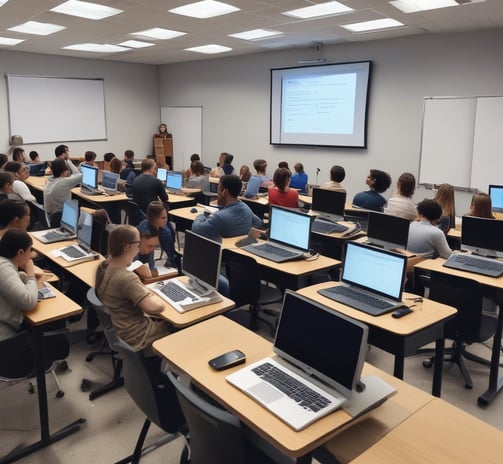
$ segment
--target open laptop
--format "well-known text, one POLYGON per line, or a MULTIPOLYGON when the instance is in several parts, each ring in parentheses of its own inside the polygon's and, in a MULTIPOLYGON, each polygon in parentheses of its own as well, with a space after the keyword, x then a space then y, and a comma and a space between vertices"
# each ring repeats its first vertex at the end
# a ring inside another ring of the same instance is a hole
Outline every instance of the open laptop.
POLYGON ((251 253, 276 262, 283 262, 302 258, 305 253, 309 251, 311 228, 314 217, 295 210, 284 208, 277 206, 271 206, 270 211, 269 234, 268 241, 244 246, 241 248, 251 253))
POLYGON ((350 306, 373 316, 378 316, 402 306, 401 300, 407 265, 407 256, 364 244, 349 242, 346 245, 346 250, 341 278, 342 285, 320 290, 317 292, 333 300, 350 306))
POLYGON ((116 173, 114 173, 107 171, 102 171, 102 183, 101 185, 105 193, 109 195, 115 195, 120 193, 117 188, 120 175, 116 173))
POLYGON ((45 171, 47 167, 47 162, 41 162, 43 163, 38 163, 26 165, 29 167, 29 176, 43 176, 45 175, 45 171))
POLYGON ((166 176, 166 189, 169 193, 176 194, 182 194, 183 182, 183 172, 172 171, 168 170, 166 176))
POLYGON ((59 254, 65 261, 72 262, 88 261, 96 258, 98 255, 91 250, 92 231, 93 221, 92 215, 85 210, 81 210, 78 223, 77 236, 78 244, 73 244, 58 250, 59 254))
POLYGON ((97 167, 85 164, 81 164, 80 169, 82 174, 81 189, 81 193, 88 195, 98 195, 103 193, 98 189, 98 180, 99 168, 97 167))
POLYGON ((163 182, 165 183, 166 181, 167 173, 167 169, 165 168, 157 168, 157 178, 163 182))
POLYGON ((276 356, 264 359, 246 366, 227 376, 226 380, 254 399, 294 429, 299 430, 337 409, 353 396, 353 390, 358 387, 362 368, 367 351, 368 327, 363 324, 314 301, 287 289, 284 298, 283 305, 273 347, 276 356), (294 393, 289 393, 289 387, 293 384, 294 393))
POLYGON ((491 199, 492 211, 498 213, 503 213, 503 185, 489 185, 488 192, 491 199))
POLYGON ((350 229, 342 224, 338 224, 338 221, 344 220, 344 215, 346 199, 346 191, 341 191, 319 188, 312 188, 312 204, 311 208, 312 212, 316 217, 311 230, 315 232, 328 234, 333 233, 342 233, 350 229))
POLYGON ((187 284, 177 279, 172 279, 147 285, 180 313, 197 308, 222 301, 222 296, 217 292, 221 261, 221 244, 207 238, 186 230, 185 237, 184 252, 182 262, 182 272, 190 278, 187 284))
POLYGON ((368 212, 367 243, 376 246, 382 247, 389 250, 400 249, 406 250, 407 246, 410 223, 409 220, 401 217, 373 211, 368 212))
POLYGON ((63 207, 60 228, 55 228, 47 230, 32 232, 32 235, 42 243, 53 243, 66 240, 75 239, 78 225, 79 211, 78 201, 72 200, 65 200, 63 207))

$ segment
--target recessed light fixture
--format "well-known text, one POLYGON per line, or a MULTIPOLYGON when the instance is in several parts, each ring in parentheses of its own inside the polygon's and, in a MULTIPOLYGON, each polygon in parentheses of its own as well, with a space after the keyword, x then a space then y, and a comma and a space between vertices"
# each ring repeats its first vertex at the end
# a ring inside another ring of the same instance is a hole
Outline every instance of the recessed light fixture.
POLYGON ((8 29, 8 30, 18 32, 37 35, 46 36, 60 31, 66 29, 66 27, 48 23, 43 23, 35 21, 30 21, 19 25, 8 29))
POLYGON ((311 6, 284 12, 281 14, 288 16, 301 19, 305 19, 318 17, 338 14, 351 12, 353 9, 336 1, 330 1, 325 3, 317 4, 311 6))
POLYGON ((143 48, 152 46, 156 45, 155 44, 143 41, 129 40, 124 42, 118 44, 118 45, 131 48, 143 48))
POLYGON ((14 46, 24 41, 24 39, 16 39, 4 37, 0 37, 0 45, 10 46, 14 46))
POLYGON ((219 45, 215 44, 210 44, 206 45, 195 47, 185 49, 186 51, 190 51, 195 52, 207 54, 215 54, 227 52, 232 50, 232 48, 219 45))
POLYGON ((454 0, 394 0, 389 2, 393 6, 400 10, 404 13, 412 13, 420 11, 424 11, 443 8, 448 7, 457 6, 460 4, 454 0))
POLYGON ((101 53, 113 53, 122 52, 130 50, 129 48, 123 47, 116 45, 108 44, 86 43, 82 43, 80 44, 76 44, 63 47, 63 49, 72 50, 92 52, 101 53))
POLYGON ((192 17, 200 19, 205 19, 235 12, 240 10, 240 9, 231 5, 217 1, 211 0, 204 0, 199 2, 193 3, 172 9, 168 10, 171 13, 192 17))
POLYGON ((123 12, 123 10, 118 9, 94 3, 76 0, 69 0, 49 10, 50 11, 63 14, 85 18, 87 19, 98 20, 113 16, 123 12))
POLYGON ((136 35, 141 36, 148 37, 152 39, 165 40, 170 39, 181 36, 187 34, 184 32, 180 32, 162 28, 154 28, 146 30, 135 32, 129 35, 136 35))
POLYGON ((398 27, 403 27, 404 24, 398 21, 391 18, 384 18, 380 19, 350 24, 341 25, 341 27, 356 33, 361 32, 365 32, 398 27))
POLYGON ((274 36, 282 35, 283 32, 273 30, 265 29, 255 29, 253 30, 246 31, 239 33, 233 34, 229 34, 230 38, 231 37, 237 38, 245 40, 257 40, 266 38, 274 36))

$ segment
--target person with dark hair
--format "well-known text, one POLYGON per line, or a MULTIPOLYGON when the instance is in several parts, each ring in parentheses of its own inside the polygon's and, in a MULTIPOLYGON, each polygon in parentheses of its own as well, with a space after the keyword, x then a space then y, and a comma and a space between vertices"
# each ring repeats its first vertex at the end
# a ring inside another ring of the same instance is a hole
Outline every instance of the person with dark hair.
POLYGON ((476 192, 472 197, 470 208, 468 215, 470 216, 483 218, 494 219, 492 211, 492 204, 491 197, 487 193, 481 192, 476 192))
POLYGON ((341 183, 345 178, 345 169, 341 166, 335 165, 330 168, 330 181, 322 185, 322 188, 337 190, 341 191, 345 191, 345 190, 341 183))
POLYGON ((267 189, 273 185, 272 181, 266 174, 267 162, 263 159, 256 159, 253 164, 257 174, 251 176, 244 194, 245 198, 257 198, 260 188, 267 189))
POLYGON ((41 161, 38 152, 33 150, 29 152, 30 163, 36 164, 41 163, 41 161))
MULTIPOLYGON (((192 170, 192 164, 197 161, 198 162, 202 161, 201 160, 199 154, 195 153, 193 153, 190 157, 190 166, 183 173, 183 177, 185 181, 189 179, 194 174, 192 170)), ((203 166, 203 170, 204 172, 204 168, 203 166)))
POLYGON ((396 186, 396 193, 388 200, 387 207, 383 208, 385 213, 401 217, 413 221, 417 216, 416 207, 411 198, 415 191, 416 185, 416 181, 414 175, 408 172, 404 172, 399 176, 396 186))
POLYGON ((242 167, 241 165, 239 176, 241 180, 243 183, 247 183, 249 180, 251 176, 251 172, 249 166, 245 165, 243 165, 242 167))
POLYGON ((192 188, 199 189, 203 192, 208 192, 210 189, 209 176, 205 174, 204 169, 202 162, 198 161, 193 161, 191 165, 191 176, 187 179, 186 184, 186 188, 192 188))
POLYGON ((290 170, 289 165, 287 161, 282 161, 278 163, 278 168, 285 168, 289 170, 290 170))
POLYGON ((154 276, 158 276, 158 270, 155 264, 154 253, 159 244, 159 230, 150 227, 140 231, 140 245, 138 255, 135 259, 145 264, 133 270, 143 279, 154 276))
POLYGON ((97 155, 95 152, 91 151, 86 151, 84 155, 84 160, 79 166, 79 171, 82 164, 93 166, 96 166, 96 159, 97 155))
POLYGON ((295 189, 299 189, 300 193, 307 194, 308 175, 305 173, 304 168, 302 163, 296 163, 294 166, 294 173, 291 177, 290 182, 290 187, 295 189))
POLYGON ((13 185, 15 178, 14 174, 11 172, 0 171, 0 201, 8 200, 8 195, 12 193, 13 189, 13 185))
POLYGON ((109 163, 115 158, 115 154, 111 152, 108 152, 104 154, 104 161, 108 163, 109 163))
POLYGON ((26 203, 12 200, 6 200, 1 202, 0 203, 0 237, 2 237, 8 230, 15 229, 27 231, 30 221, 30 209, 26 203))
POLYGON ((0 153, 0 169, 3 169, 5 165, 8 161, 8 156, 6 154, 0 153))
POLYGON ((369 175, 367 176, 366 183, 370 189, 367 191, 361 192, 355 195, 353 199, 353 205, 357 207, 363 208, 380 212, 383 212, 383 209, 386 204, 386 199, 381 194, 389 188, 391 184, 391 178, 388 173, 375 169, 371 169, 369 175))
POLYGON ((291 174, 289 170, 285 168, 277 168, 273 176, 274 187, 269 188, 269 204, 287 207, 296 208, 298 207, 298 198, 299 196, 297 191, 291 188, 291 174))
MULTIPOLYGON (((71 175, 76 174, 80 172, 77 166, 74 165, 69 159, 69 149, 67 145, 60 145, 55 148, 55 154, 56 158, 59 158, 64 160, 71 175)), ((51 166, 52 168, 52 163, 51 166)))
POLYGON ((222 237, 233 237, 247 234, 252 227, 260 227, 262 224, 261 220, 256 216, 246 204, 240 201, 238 197, 242 188, 242 183, 238 176, 234 175, 226 175, 220 178, 217 194, 217 204, 221 209, 211 215, 207 213, 201 214, 195 218, 192 227, 192 231, 216 241, 221 242, 222 237))
POLYGON ((232 167, 232 162, 234 157, 233 155, 225 152, 221 154, 223 162, 220 166, 220 174, 221 176, 225 175, 234 174, 235 172, 233 165, 232 167))
POLYGON ((15 179, 13 183, 12 193, 8 195, 10 199, 21 201, 28 201, 32 203, 37 203, 35 196, 31 192, 26 184, 26 180, 29 176, 29 168, 24 164, 19 162, 11 161, 5 165, 5 171, 10 172, 14 174, 15 179))
POLYGON ((24 148, 20 147, 16 147, 13 151, 12 156, 14 162, 18 162, 23 164, 28 162, 27 161, 24 148))
POLYGON ((134 169, 134 151, 129 149, 124 151, 124 162, 127 168, 130 169, 134 169))
POLYGON ((148 205, 153 201, 159 200, 165 203, 168 203, 168 195, 162 182, 156 177, 157 167, 155 160, 148 158, 142 161, 141 167, 142 173, 134 179, 132 190, 132 198, 135 203, 137 203, 142 212, 146 213, 148 205))
POLYGON ((407 250, 427 258, 439 256, 443 258, 448 258, 452 252, 448 244, 444 233, 436 226, 442 214, 442 209, 439 203, 434 200, 429 199, 425 199, 417 205, 417 212, 418 220, 410 223, 407 250))

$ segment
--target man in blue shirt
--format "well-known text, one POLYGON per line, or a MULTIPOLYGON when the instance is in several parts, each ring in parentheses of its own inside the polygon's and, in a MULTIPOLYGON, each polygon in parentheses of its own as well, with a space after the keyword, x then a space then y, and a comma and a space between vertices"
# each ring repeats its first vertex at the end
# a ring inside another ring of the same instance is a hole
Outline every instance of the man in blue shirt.
POLYGON ((291 177, 290 182, 290 188, 296 189, 300 190, 300 193, 306 194, 307 192, 308 175, 305 172, 302 163, 296 163, 294 166, 294 173, 291 177))
POLYGON ((355 195, 353 199, 353 205, 358 207, 380 212, 382 213, 387 202, 385 198, 381 194, 389 188, 391 184, 391 178, 388 173, 375 169, 371 169, 369 175, 367 176, 366 183, 370 188, 368 191, 361 192, 355 195))

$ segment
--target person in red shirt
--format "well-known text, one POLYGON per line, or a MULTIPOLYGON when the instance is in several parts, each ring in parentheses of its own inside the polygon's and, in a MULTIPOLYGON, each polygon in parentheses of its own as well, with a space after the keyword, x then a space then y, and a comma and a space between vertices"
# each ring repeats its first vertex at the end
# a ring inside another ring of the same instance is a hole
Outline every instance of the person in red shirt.
POLYGON ((269 189, 269 204, 287 207, 296 208, 298 207, 298 192, 295 190, 289 187, 291 175, 290 171, 285 168, 277 168, 273 177, 274 186, 269 189))

